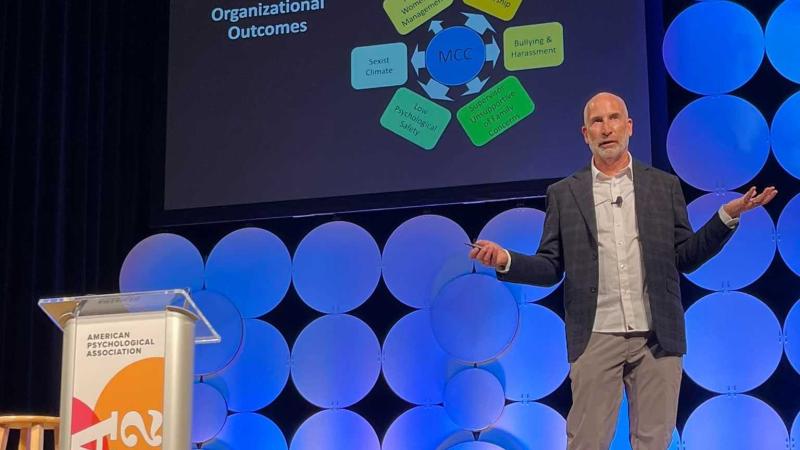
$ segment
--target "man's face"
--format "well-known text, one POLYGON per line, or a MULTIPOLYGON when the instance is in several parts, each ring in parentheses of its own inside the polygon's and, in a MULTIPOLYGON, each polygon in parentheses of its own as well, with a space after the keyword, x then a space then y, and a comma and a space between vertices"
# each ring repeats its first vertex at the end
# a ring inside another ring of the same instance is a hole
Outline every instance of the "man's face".
POLYGON ((628 151, 629 139, 633 132, 632 121, 628 116, 624 103, 617 97, 607 94, 600 94, 592 99, 587 105, 584 118, 585 122, 582 131, 585 141, 589 146, 593 155, 597 158, 609 163, 616 161, 628 151))

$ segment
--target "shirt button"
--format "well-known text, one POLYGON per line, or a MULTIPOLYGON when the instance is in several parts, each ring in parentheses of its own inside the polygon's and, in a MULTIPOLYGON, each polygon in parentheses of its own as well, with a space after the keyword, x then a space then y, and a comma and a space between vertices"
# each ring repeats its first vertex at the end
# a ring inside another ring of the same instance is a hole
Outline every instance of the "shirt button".
POLYGON ((617 244, 618 246, 622 246, 623 244, 623 242, 622 241, 618 241, 617 244))
POLYGON ((620 264, 620 268, 624 269, 625 267, 625 265, 624 264, 620 264))

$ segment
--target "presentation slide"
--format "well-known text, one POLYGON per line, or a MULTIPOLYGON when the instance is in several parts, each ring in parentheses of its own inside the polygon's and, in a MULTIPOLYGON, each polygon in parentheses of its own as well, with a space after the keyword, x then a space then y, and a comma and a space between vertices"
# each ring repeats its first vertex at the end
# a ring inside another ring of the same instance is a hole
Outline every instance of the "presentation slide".
MULTIPOLYGON (((584 102, 598 91, 614 91, 626 99, 634 124, 631 152, 646 163, 651 161, 645 2, 634 0, 587 1, 477 0, 398 0, 372 1, 312 0, 252 1, 171 0, 167 134, 164 168, 164 210, 171 210, 361 196, 365 194, 406 193, 411 199, 418 191, 524 181, 559 179, 588 163, 591 155, 580 133, 584 102)), ((470 201, 451 188, 452 201, 470 201)))

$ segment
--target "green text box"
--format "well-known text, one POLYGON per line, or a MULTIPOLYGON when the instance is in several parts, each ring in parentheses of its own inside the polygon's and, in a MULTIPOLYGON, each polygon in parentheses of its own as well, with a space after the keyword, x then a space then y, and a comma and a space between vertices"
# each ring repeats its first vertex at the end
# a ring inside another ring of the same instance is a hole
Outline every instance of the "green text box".
POLYGON ((452 4, 454 0, 384 0, 383 7, 398 32, 402 35, 406 35, 416 28, 422 25, 452 4))
POLYGON ((406 88, 399 88, 396 92, 380 119, 381 126, 427 150, 432 150, 438 142, 451 119, 451 114, 449 110, 406 88))
POLYGON ((464 0, 465 4, 473 7, 505 21, 511 21, 522 3, 522 0, 464 0))
POLYGON ((503 34, 503 45, 504 64, 507 70, 511 71, 560 66, 564 60, 564 47, 563 28, 561 24, 557 22, 546 23, 507 28, 503 34))
POLYGON ((509 76, 457 111, 457 117, 471 141, 477 146, 482 146, 513 126, 524 118, 533 113, 535 106, 530 97, 516 77, 509 76))

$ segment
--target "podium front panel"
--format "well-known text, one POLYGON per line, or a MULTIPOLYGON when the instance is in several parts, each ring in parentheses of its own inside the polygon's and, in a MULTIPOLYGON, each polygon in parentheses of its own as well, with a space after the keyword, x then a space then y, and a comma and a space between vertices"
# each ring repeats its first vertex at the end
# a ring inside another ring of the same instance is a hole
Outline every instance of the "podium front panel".
POLYGON ((69 318, 64 325, 64 338, 61 409, 62 421, 61 437, 63 448, 74 450, 83 450, 85 445, 94 443, 97 449, 120 450, 187 449, 190 443, 194 316, 178 310, 69 318))

